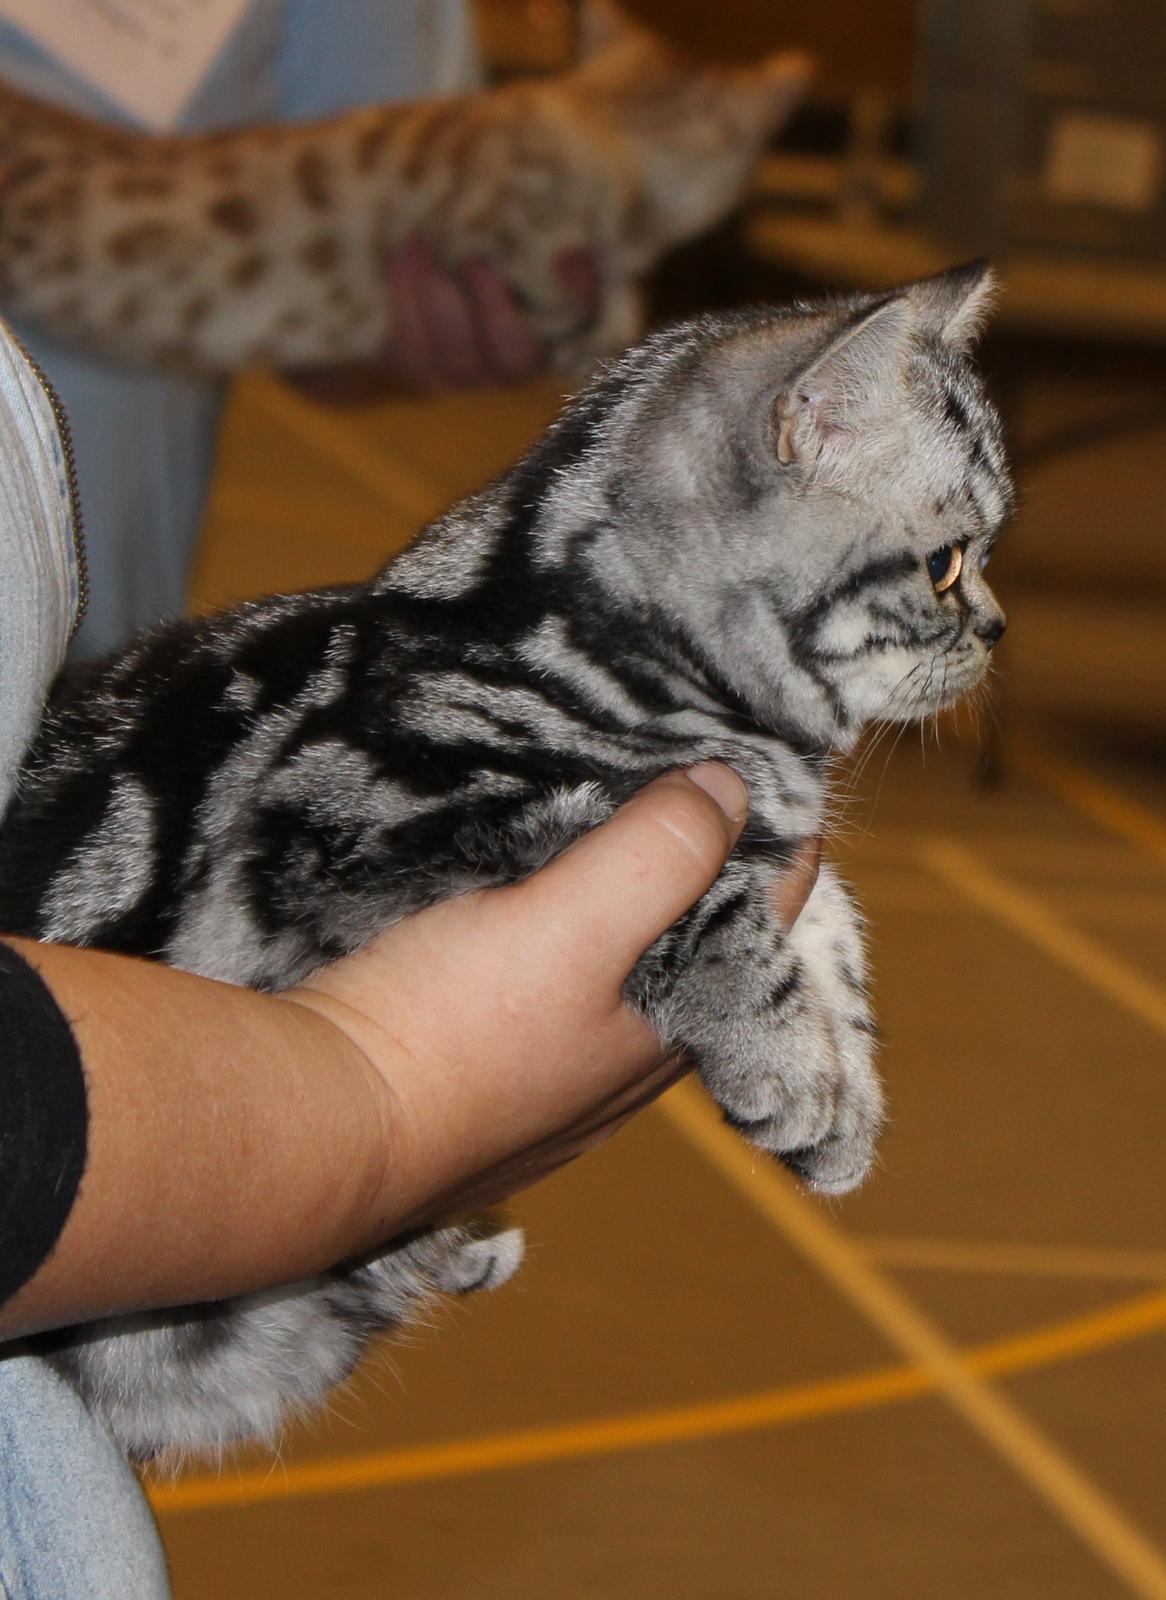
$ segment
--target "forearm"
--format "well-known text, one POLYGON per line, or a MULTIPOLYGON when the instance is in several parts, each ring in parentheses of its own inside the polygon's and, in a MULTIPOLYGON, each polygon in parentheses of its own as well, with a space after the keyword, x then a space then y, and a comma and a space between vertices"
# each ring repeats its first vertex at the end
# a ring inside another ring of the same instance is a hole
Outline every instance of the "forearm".
POLYGON ((391 1236, 396 1222, 385 1207, 386 1151, 392 1140, 389 1091, 354 1043, 326 1018, 300 1004, 92 950, 10 941, 39 970, 73 1029, 84 1063, 89 1106, 88 1158, 76 1201, 54 1251, 33 1278, 0 1312, 0 1334, 5 1336, 121 1310, 194 1301, 299 1278, 391 1236))

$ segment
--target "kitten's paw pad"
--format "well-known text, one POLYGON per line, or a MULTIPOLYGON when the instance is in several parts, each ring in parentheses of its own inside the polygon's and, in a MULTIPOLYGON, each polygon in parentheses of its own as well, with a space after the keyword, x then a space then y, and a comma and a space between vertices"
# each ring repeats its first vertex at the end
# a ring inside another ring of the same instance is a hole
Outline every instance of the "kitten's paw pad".
POLYGON ((720 1104, 727 1122, 752 1144, 779 1158, 817 1192, 838 1195, 858 1186, 870 1170, 883 1120, 883 1092, 868 1050, 835 1052, 824 1033, 815 1040, 805 1030, 797 1048, 781 1055, 797 1066, 780 1075, 771 1068, 746 1076, 738 1070, 728 1082, 705 1071, 706 1083, 720 1104))
POLYGON ((756 1040, 734 1042, 728 1068, 706 1060, 702 1065, 703 1080, 730 1124, 752 1144, 774 1154, 818 1146, 832 1134, 838 1118, 844 1071, 829 1030, 816 1016, 801 1015, 794 1026, 756 1040))
POLYGON ((834 1123, 825 1137, 813 1143, 780 1151, 781 1160, 815 1192, 826 1195, 840 1195, 857 1188, 866 1178, 875 1158, 877 1142, 884 1120, 883 1093, 878 1079, 871 1071, 845 1079, 839 1087, 834 1123))
POLYGON ((814 1192, 825 1195, 842 1195, 860 1186, 868 1175, 874 1156, 873 1141, 864 1146, 853 1146, 832 1137, 813 1147, 782 1152, 780 1160, 814 1192))
POLYGON ((765 1085, 769 1092, 763 1097, 772 1104, 759 1115, 753 1105, 749 1114, 720 1102, 725 1121, 753 1145, 770 1153, 784 1155, 792 1150, 813 1148, 828 1138, 834 1121, 833 1097, 825 1094, 795 1097, 785 1094, 777 1084, 765 1085))
POLYGON ((513 1227, 484 1235, 463 1229, 463 1239, 452 1247, 434 1273, 434 1286, 442 1293, 461 1295, 499 1287, 515 1274, 523 1259, 526 1244, 522 1228, 513 1227))

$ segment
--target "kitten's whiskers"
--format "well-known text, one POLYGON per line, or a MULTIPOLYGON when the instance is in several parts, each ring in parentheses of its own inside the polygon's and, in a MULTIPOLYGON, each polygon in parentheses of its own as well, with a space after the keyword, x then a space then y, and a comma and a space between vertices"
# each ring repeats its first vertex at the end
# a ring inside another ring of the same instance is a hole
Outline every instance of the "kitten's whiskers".
POLYGON ((884 716, 874 724, 857 763, 848 771, 842 771, 839 787, 832 793, 832 800, 844 806, 852 806, 859 798, 859 787, 870 763, 893 731, 895 736, 886 752, 882 770, 866 822, 849 830, 856 837, 868 832, 890 761, 906 730, 915 719, 914 714, 925 697, 926 685, 921 689, 912 682, 925 665, 918 661, 898 682, 888 694, 884 716))

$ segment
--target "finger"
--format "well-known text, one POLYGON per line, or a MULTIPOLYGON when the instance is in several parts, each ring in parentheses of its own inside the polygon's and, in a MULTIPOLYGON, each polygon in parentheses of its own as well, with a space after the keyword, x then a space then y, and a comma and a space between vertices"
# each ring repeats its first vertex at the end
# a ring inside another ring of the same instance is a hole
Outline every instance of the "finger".
POLYGON ((647 947, 712 885, 740 834, 747 809, 747 789, 734 772, 716 762, 668 775, 651 782, 604 824, 579 840, 547 867, 506 894, 522 896, 531 927, 536 928, 547 959, 588 982, 620 985, 647 947))
POLYGON ((386 352, 386 363, 395 378, 408 387, 425 394, 486 385, 490 378, 467 293, 451 270, 441 265, 425 242, 414 236, 388 261, 389 287, 393 303, 393 330, 386 352))
POLYGON ((470 260, 465 263, 462 271, 473 312, 488 374, 497 383, 517 382, 532 376, 545 365, 546 353, 514 291, 496 271, 483 262, 470 260))
POLYGON ((639 1079, 633 1089, 613 1097, 602 1111, 581 1120, 571 1127, 527 1151, 521 1159, 523 1187, 541 1179, 607 1141, 692 1070, 692 1062, 677 1053, 660 1062, 655 1069, 639 1079))
POLYGON ((623 1122, 654 1101, 682 1078, 694 1070, 693 1060, 680 1050, 661 1056, 658 1042, 649 1065, 635 1077, 619 1085, 602 1098, 592 1101, 578 1117, 530 1149, 542 1149, 560 1142, 569 1142, 597 1134, 614 1122, 623 1122))
POLYGON ((461 277, 432 259, 421 292, 423 329, 432 369, 439 387, 461 389, 486 387, 493 380, 488 352, 484 345, 472 291, 461 277))
POLYGON ((821 838, 814 837, 801 841, 790 865, 781 872, 771 892, 771 902, 780 926, 787 932, 791 929, 813 890, 820 866, 821 838))
POLYGON ((580 247, 561 252, 555 262, 555 268, 564 292, 578 307, 580 326, 592 323, 598 314, 601 292, 599 267, 593 252, 580 247))
POLYGON ((385 351, 386 364, 404 386, 422 393, 432 392, 437 386, 426 341, 422 288, 426 267, 425 254, 419 240, 412 238, 389 258, 386 269, 391 307, 391 332, 385 351))
POLYGON ((622 1124, 651 1104, 695 1069, 691 1057, 677 1051, 657 1060, 651 1068, 592 1108, 567 1130, 568 1135, 577 1138, 591 1137, 622 1124))
POLYGON ((437 1210, 499 1204, 540 1182, 609 1140, 648 1105, 683 1077, 691 1067, 679 1057, 672 1057, 641 1082, 641 1091, 635 1098, 626 1096, 603 1115, 596 1115, 532 1147, 490 1172, 483 1174, 454 1196, 444 1196, 437 1210))

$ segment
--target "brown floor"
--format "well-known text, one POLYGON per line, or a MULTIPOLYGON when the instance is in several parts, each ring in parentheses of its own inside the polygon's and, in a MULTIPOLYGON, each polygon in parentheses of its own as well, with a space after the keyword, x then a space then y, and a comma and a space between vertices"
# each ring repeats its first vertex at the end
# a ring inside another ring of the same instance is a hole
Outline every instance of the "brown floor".
MULTIPOLYGON (((913 733, 868 766, 835 847, 869 911, 893 1116, 878 1177, 847 1201, 817 1205, 747 1152, 687 1085, 599 1153, 521 1201, 531 1258, 515 1285, 459 1306, 367 1369, 328 1417, 287 1439, 276 1461, 262 1451, 155 1491, 179 1599, 308 1595, 497 1600, 750 1600, 774 1596, 1060 1600, 1166 1595, 1166 1235, 1160 1179, 1166 1114, 1166 788, 1157 769, 1050 753, 1009 728, 1000 787, 977 785, 971 742, 949 733, 941 749, 913 733)), ((320 413, 264 379, 240 388, 197 592, 203 602, 363 574, 428 513, 508 461, 555 405, 552 390, 347 415, 320 413)))

